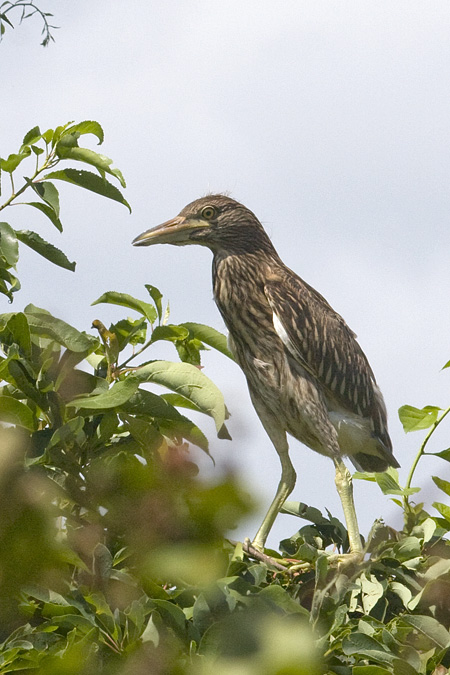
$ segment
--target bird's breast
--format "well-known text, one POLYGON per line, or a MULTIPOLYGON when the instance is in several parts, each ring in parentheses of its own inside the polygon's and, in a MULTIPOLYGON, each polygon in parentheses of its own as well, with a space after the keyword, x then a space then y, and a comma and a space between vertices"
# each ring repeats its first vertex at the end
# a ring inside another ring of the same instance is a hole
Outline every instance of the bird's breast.
POLYGON ((248 368, 254 367, 267 373, 270 369, 273 359, 274 351, 284 351, 282 343, 274 329, 271 310, 264 298, 256 299, 241 295, 241 290, 231 289, 226 293, 215 294, 216 303, 227 327, 231 339, 230 345, 236 359, 242 369, 246 372, 248 368))

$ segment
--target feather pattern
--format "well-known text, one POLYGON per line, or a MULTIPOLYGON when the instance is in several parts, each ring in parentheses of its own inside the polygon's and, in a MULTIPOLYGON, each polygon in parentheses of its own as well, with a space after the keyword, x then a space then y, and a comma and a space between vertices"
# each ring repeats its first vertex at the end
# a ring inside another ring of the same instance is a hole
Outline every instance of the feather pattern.
MULTIPOLYGON (((317 381, 322 387, 331 412, 349 413, 369 423, 373 436, 380 441, 381 464, 399 466, 392 454, 392 446, 387 427, 387 416, 384 402, 368 360, 357 341, 356 336, 343 319, 320 294, 284 265, 269 277, 265 285, 265 293, 273 313, 273 322, 276 331, 288 351, 317 381)), ((357 459, 355 463, 361 465, 368 463, 357 459)))
POLYGON ((320 294, 284 265, 260 222, 248 208, 225 195, 206 196, 188 204, 177 217, 145 232, 134 240, 134 244, 170 243, 176 245, 196 244, 208 247, 213 253, 213 278, 214 298, 229 331, 229 346, 246 377, 251 398, 256 411, 280 458, 282 470, 277 492, 253 542, 254 546, 262 550, 276 517, 295 485, 296 473, 289 457, 288 433, 316 451, 332 458, 336 468, 336 484, 342 503, 348 530, 350 552, 353 561, 363 557, 349 473, 340 456, 348 455, 357 468, 367 471, 383 471, 398 464, 392 453, 384 402, 367 359, 349 327, 320 294))
POLYGON ((160 241, 177 245, 196 244, 209 247, 213 253, 213 279, 214 297, 230 334, 230 345, 238 363, 246 376, 253 404, 266 430, 276 446, 282 446, 287 432, 313 449, 334 458, 347 454, 357 466, 367 471, 383 471, 389 466, 397 466, 387 428, 387 418, 384 402, 367 359, 352 332, 343 319, 318 292, 299 277, 282 262, 261 223, 249 209, 227 196, 218 194, 205 197, 188 204, 176 218, 141 235, 135 242, 140 245, 160 241))

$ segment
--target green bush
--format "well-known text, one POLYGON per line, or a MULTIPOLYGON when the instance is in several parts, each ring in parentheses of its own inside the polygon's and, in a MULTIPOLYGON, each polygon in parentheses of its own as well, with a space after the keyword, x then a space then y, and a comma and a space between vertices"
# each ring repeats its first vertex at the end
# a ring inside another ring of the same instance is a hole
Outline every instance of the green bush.
MULTIPOLYGON (((27 672, 48 675, 210 675, 388 675, 444 675, 450 666, 450 506, 440 502, 433 504, 439 516, 429 514, 422 503, 413 501, 419 488, 411 486, 417 463, 430 453, 450 462, 450 449, 429 453, 427 443, 450 409, 402 407, 399 415, 406 431, 427 430, 403 488, 394 469, 382 474, 354 474, 359 479, 374 481, 404 512, 404 527, 400 532, 382 522, 376 522, 367 538, 364 563, 343 569, 331 564, 327 553, 348 551, 347 529, 336 517, 304 504, 289 501, 283 510, 308 522, 275 550, 249 557, 240 543, 230 542, 224 535, 251 509, 248 497, 232 476, 216 481, 203 481, 189 455, 190 443, 208 453, 208 439, 188 417, 193 409, 213 418, 220 438, 227 438, 227 412, 221 393, 199 368, 202 349, 215 348, 231 359, 224 337, 212 328, 196 323, 171 324, 159 289, 147 284, 144 301, 119 292, 106 292, 93 303, 124 306, 124 318, 108 327, 98 318, 84 333, 35 305, 0 315, 0 649, 0 673, 27 672), (178 358, 174 363, 157 359, 160 340, 174 344, 178 358)), ((114 181, 125 187, 122 175, 109 158, 78 145, 84 135, 93 134, 101 144, 104 132, 96 121, 67 124, 41 132, 37 126, 27 133, 18 151, 0 160, 2 187, 10 180, 11 192, 0 211, 31 194, 27 205, 42 213, 62 232, 57 182, 62 180, 130 207, 114 181), (17 167, 31 167, 28 178, 16 186, 17 167)), ((11 303, 20 286, 16 271, 21 243, 53 263, 74 272, 75 266, 62 251, 33 231, 17 231, 8 222, 0 222, 0 291, 11 303)), ((32 2, 9 0, 0 3, 0 40, 19 10, 22 20, 36 15, 42 21, 44 46, 53 40, 49 16, 32 2)), ((450 483, 435 475, 434 483, 446 496, 450 495, 450 483)))
MULTIPOLYGON (((283 510, 308 522, 274 551, 251 558, 224 536, 251 507, 247 496, 231 477, 214 482, 203 481, 189 455, 189 443, 208 453, 208 438, 182 411, 196 410, 214 418, 219 438, 229 437, 225 424, 227 412, 221 393, 199 369, 202 350, 212 346, 231 359, 224 337, 212 328, 196 323, 171 324, 159 289, 147 284, 145 301, 120 292, 106 292, 92 304, 109 303, 126 307, 127 316, 107 328, 99 318, 84 333, 40 308, 29 304, 23 311, 0 314, 0 623, 0 673, 33 672, 47 675, 120 674, 314 675, 325 672, 340 675, 444 675, 450 663, 450 506, 440 502, 433 504, 439 515, 433 516, 411 497, 420 490, 411 484, 418 462, 429 453, 450 462, 450 450, 428 453, 428 441, 450 409, 402 407, 399 412, 405 431, 428 430, 402 488, 395 469, 382 474, 355 474, 356 478, 373 481, 404 511, 402 532, 376 521, 366 541, 364 564, 341 569, 330 563, 327 551, 348 552, 348 534, 339 519, 302 503, 288 502, 283 510), (180 362, 158 361, 156 342, 173 342, 180 362)), ((96 121, 83 121, 42 131, 36 126, 26 134, 18 151, 0 160, 0 170, 10 178, 11 192, 0 211, 32 194, 26 205, 40 211, 62 233, 57 181, 65 181, 130 207, 113 180, 125 187, 123 176, 108 157, 78 145, 84 135, 93 134, 101 145, 104 131, 96 121), (19 187, 15 183, 16 168, 30 165, 35 164, 19 187)), ((58 266, 74 272, 76 266, 62 251, 33 231, 16 230, 6 222, 0 222, 0 292, 11 301, 21 286, 16 272, 20 242, 58 266)), ((43 46, 53 41, 51 15, 30 2, 10 0, 0 3, 0 40, 20 11, 20 21, 37 15, 42 22, 43 46)), ((450 482, 434 475, 436 487, 450 496, 450 482)))
MULTIPOLYGON (((108 327, 98 318, 84 333, 35 305, 0 315, 0 446, 0 673, 31 672, 50 674, 126 674, 311 675, 330 672, 339 675, 403 675, 445 673, 450 663, 450 506, 436 502, 437 518, 413 500, 412 480, 418 461, 428 453, 428 440, 450 409, 402 407, 399 414, 406 431, 428 430, 403 488, 394 469, 382 474, 355 474, 356 478, 374 481, 405 513, 402 532, 376 521, 367 539, 364 564, 341 569, 330 563, 327 551, 348 551, 347 531, 339 519, 304 504, 288 502, 284 510, 308 522, 276 550, 252 559, 224 536, 250 509, 248 496, 232 477, 213 482, 202 480, 189 455, 189 443, 208 453, 208 439, 188 415, 193 410, 213 417, 219 437, 227 438, 227 412, 221 392, 198 367, 202 350, 213 347, 231 359, 224 335, 199 323, 171 324, 159 289, 147 284, 144 300, 116 291, 106 292, 92 304, 113 304, 125 307, 124 318, 108 327), (172 342, 178 358, 173 362, 158 359, 158 342, 172 342)), ((89 132, 104 141, 100 124, 90 121, 61 126, 42 134, 38 127, 27 133, 18 152, 1 161, 2 172, 11 176, 12 192, 0 209, 6 208, 27 191, 34 196, 28 205, 43 212, 61 232, 58 191, 53 181, 64 180, 129 206, 120 191, 105 178, 107 174, 124 186, 123 177, 108 158, 78 146, 80 137, 89 132), (35 169, 19 188, 14 187, 14 172, 23 161, 35 158, 35 169), (73 160, 90 165, 96 172, 66 166, 73 160)), ((34 232, 16 231, 6 222, 0 223, 0 291, 11 301, 20 286, 16 271, 20 242, 56 264, 73 271, 74 266, 61 251, 34 232)), ((450 483, 436 476, 433 482, 448 496, 450 483)), ((450 462, 450 449, 434 454, 450 462)))

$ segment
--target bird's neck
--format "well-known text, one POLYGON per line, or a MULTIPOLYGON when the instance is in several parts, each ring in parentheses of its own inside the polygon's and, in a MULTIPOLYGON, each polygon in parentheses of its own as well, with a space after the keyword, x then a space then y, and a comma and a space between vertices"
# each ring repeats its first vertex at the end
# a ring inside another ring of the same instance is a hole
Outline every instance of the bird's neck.
POLYGON ((219 252, 214 255, 213 266, 213 280, 214 298, 230 333, 234 334, 236 330, 236 321, 250 321, 250 317, 257 314, 262 322, 270 327, 272 314, 264 292, 264 287, 269 275, 282 263, 272 246, 273 252, 264 254, 259 251, 242 253, 240 254, 219 252))
POLYGON ((210 247, 216 259, 223 259, 230 256, 242 256, 242 261, 248 256, 253 255, 262 260, 266 257, 279 259, 276 251, 270 239, 260 224, 257 226, 253 223, 248 225, 240 223, 239 226, 221 228, 214 231, 214 237, 207 241, 206 245, 210 247))

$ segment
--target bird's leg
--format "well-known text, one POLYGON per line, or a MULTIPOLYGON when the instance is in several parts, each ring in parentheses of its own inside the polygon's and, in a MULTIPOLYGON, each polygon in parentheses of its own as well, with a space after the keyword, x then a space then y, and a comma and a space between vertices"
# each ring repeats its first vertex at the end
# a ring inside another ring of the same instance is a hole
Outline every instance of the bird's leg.
POLYGON ((273 432, 269 434, 279 455, 282 467, 282 472, 281 479, 276 494, 260 527, 252 543, 254 547, 262 551, 264 550, 264 546, 268 535, 278 514, 287 498, 294 488, 296 480, 296 473, 289 457, 286 435, 281 433, 276 435, 273 432))
POLYGON ((333 458, 336 469, 335 480, 336 487, 341 501, 348 532, 350 551, 349 556, 356 561, 362 559, 363 552, 353 497, 353 492, 352 479, 349 471, 341 458, 333 458))

